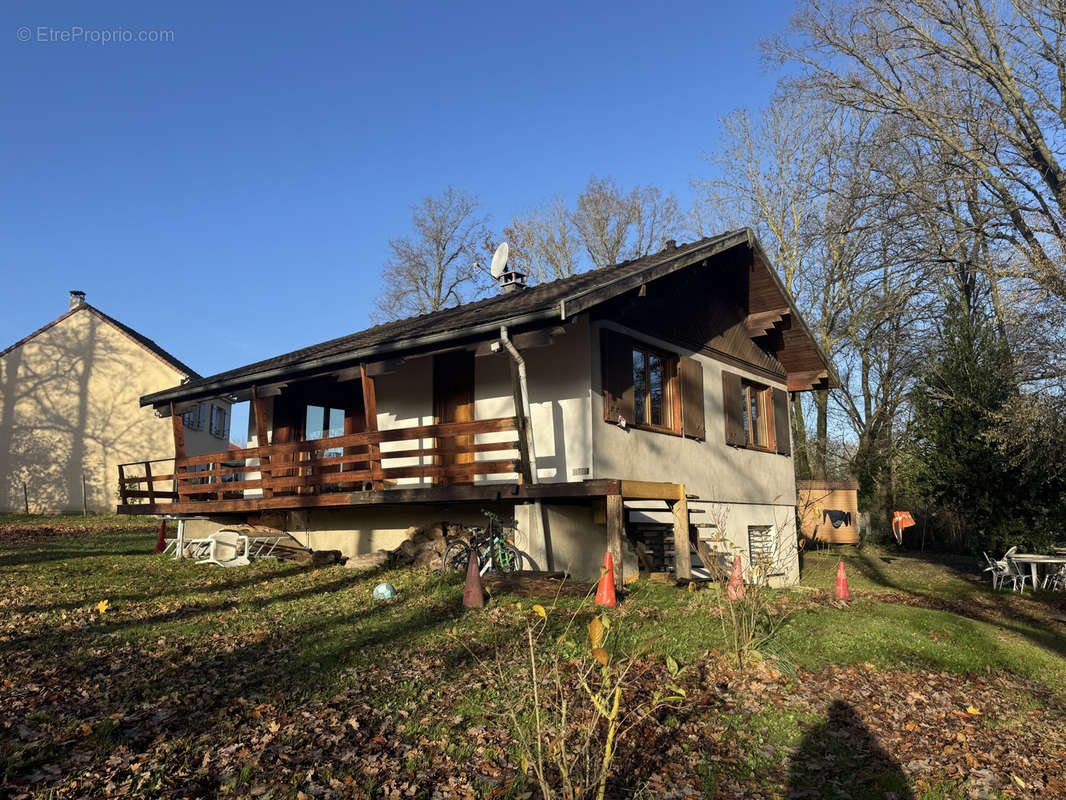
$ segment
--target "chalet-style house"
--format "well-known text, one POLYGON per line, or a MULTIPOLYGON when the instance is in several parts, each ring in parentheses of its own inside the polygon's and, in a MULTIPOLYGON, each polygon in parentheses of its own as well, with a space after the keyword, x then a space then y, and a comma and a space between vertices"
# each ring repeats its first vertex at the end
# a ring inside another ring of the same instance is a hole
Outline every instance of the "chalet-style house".
POLYGON ((123 467, 121 512, 189 515, 203 520, 201 529, 246 519, 284 528, 314 548, 339 549, 350 555, 396 546, 409 527, 444 521, 485 524, 481 509, 492 508, 518 520, 517 544, 532 569, 568 569, 577 576, 597 576, 606 548, 613 552, 618 581, 639 571, 674 570, 683 579, 693 570, 690 540, 719 538, 749 559, 773 560, 772 575, 783 582, 796 578, 795 477, 791 452, 788 393, 828 387, 833 373, 749 229, 665 249, 643 258, 528 288, 508 273, 497 296, 385 325, 147 395, 140 402, 174 419, 175 468, 157 469, 149 481, 135 465, 123 467), (184 439, 183 413, 218 396, 251 403, 249 447, 241 451, 192 456, 184 439))
MULTIPOLYGON (((0 512, 60 513, 113 511, 118 494, 114 478, 119 464, 171 447, 171 425, 137 403, 140 396, 201 376, 144 336, 85 302, 83 291, 71 291, 65 314, 0 352, 0 512)), ((191 407, 186 415, 186 447, 189 454, 224 450, 229 438, 230 402, 221 397, 191 407)))

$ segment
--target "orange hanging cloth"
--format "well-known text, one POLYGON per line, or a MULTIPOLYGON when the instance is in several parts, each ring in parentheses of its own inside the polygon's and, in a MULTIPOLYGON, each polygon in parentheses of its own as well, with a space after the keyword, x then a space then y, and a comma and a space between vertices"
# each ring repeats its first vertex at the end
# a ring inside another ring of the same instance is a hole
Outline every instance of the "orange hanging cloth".
POLYGON ((917 525, 909 511, 895 511, 893 517, 892 526, 893 532, 898 544, 902 545, 902 538, 903 530, 908 527, 917 525))

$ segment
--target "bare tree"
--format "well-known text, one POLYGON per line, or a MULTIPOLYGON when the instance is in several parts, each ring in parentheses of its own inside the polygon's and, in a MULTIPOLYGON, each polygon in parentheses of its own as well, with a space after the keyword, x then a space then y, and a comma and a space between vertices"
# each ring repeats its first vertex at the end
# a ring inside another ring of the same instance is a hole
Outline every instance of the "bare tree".
POLYGON ((558 195, 543 207, 535 209, 522 216, 516 216, 504 230, 504 238, 511 244, 511 260, 515 267, 531 276, 537 283, 568 277, 580 271, 582 242, 563 197, 558 195))
POLYGON ((1028 280, 1060 299, 1066 299, 1066 270, 1063 265, 1063 229, 1066 216, 1066 175, 1061 160, 1061 143, 1066 137, 1066 15, 1062 5, 1026 0, 992 4, 984 0, 890 0, 886 2, 807 0, 793 20, 794 38, 769 41, 767 51, 781 60, 802 65, 804 73, 793 82, 847 108, 909 122, 911 133, 933 143, 964 169, 978 191, 970 201, 985 205, 990 221, 986 235, 1011 247, 1015 257, 1005 264, 1001 275, 1028 280))
POLYGON ((383 287, 377 301, 376 321, 386 321, 409 315, 424 314, 462 303, 477 296, 484 289, 484 271, 478 263, 485 260, 486 243, 491 240, 486 216, 481 214, 478 197, 449 186, 439 197, 427 197, 412 207, 412 235, 389 240, 391 254, 383 267, 383 287))
POLYGON ((579 233, 589 258, 595 267, 603 267, 646 255, 661 249, 669 238, 676 235, 682 224, 682 218, 676 198, 671 194, 666 196, 656 187, 636 187, 624 194, 612 177, 600 178, 593 176, 577 201, 576 208, 570 216, 570 220, 579 233))

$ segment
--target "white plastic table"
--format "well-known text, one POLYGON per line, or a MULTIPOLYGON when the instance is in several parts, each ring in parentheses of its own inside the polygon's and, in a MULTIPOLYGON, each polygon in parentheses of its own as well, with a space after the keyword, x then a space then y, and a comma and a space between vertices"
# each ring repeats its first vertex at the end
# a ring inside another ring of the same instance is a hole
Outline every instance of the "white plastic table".
POLYGON ((1008 560, 1021 564, 1028 564, 1030 567, 1034 590, 1039 588, 1038 577, 1038 565, 1066 565, 1066 556, 1060 556, 1020 553, 1016 553, 1010 556, 1008 560))

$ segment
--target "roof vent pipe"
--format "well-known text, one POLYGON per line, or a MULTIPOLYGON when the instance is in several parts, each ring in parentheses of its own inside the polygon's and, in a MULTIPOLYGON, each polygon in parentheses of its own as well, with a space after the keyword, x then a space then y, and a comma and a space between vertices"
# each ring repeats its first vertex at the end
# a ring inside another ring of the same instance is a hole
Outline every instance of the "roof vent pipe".
POLYGON ((76 307, 85 303, 85 292, 80 290, 70 290, 69 295, 69 309, 73 311, 76 307))

